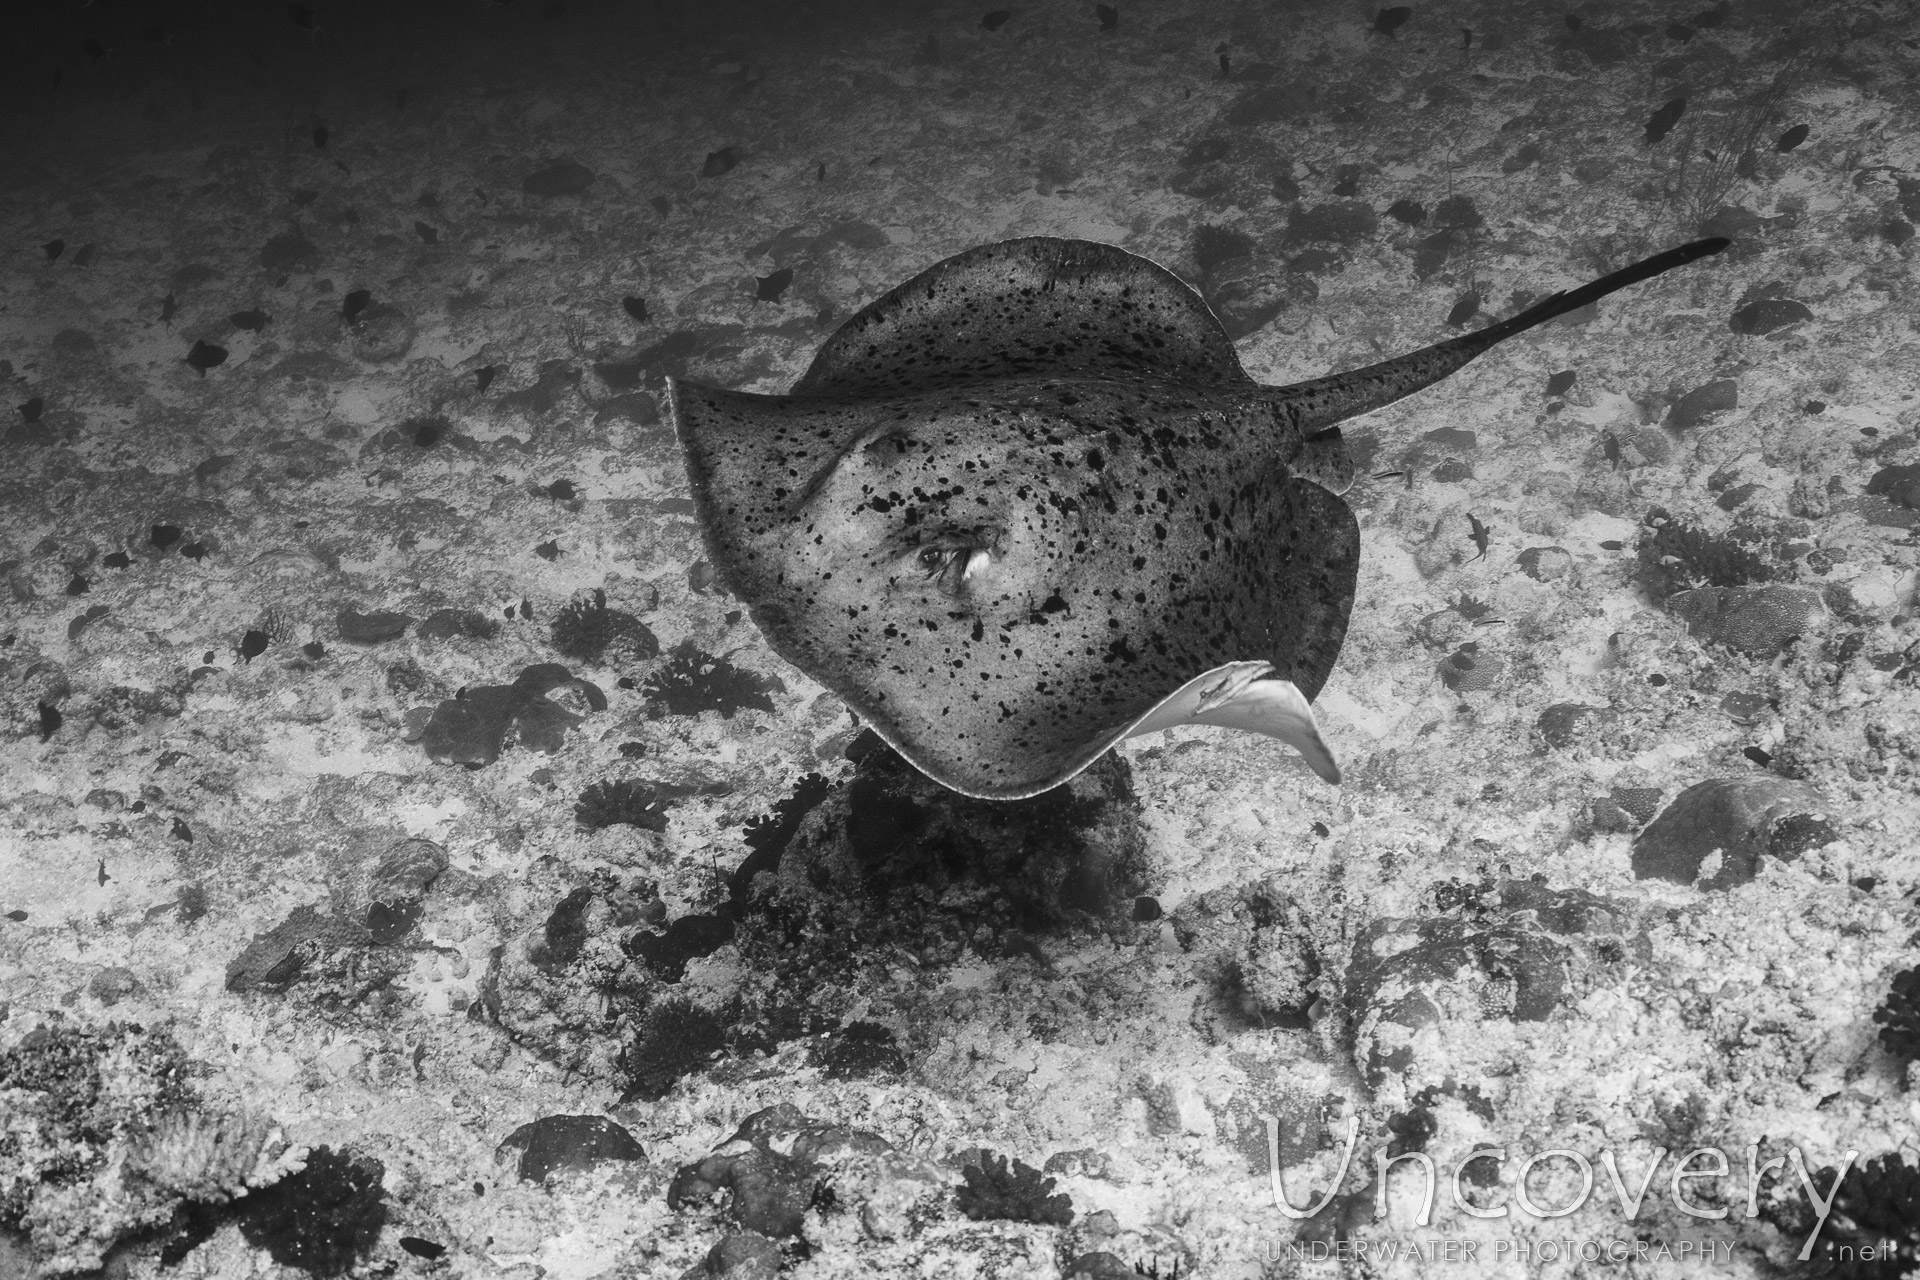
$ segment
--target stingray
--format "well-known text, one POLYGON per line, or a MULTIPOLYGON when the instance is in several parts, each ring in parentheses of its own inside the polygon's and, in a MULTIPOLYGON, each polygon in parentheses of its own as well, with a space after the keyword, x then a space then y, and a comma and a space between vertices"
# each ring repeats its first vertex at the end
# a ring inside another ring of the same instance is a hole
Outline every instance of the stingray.
POLYGON ((1506 321, 1366 367, 1277 388, 1253 381, 1206 302, 1166 268, 1106 243, 1027 237, 979 247, 939 262, 863 308, 829 337, 787 395, 752 394, 670 379, 669 403, 712 565, 778 654, 837 694, 910 764, 949 789, 979 798, 1023 799, 1068 781, 1124 738, 1193 722, 1259 732, 1287 742, 1330 784, 1341 777, 1310 707, 1331 674, 1347 629, 1360 556, 1358 521, 1342 498, 1355 473, 1337 425, 1438 382, 1499 342, 1614 291, 1725 248, 1727 239, 1698 240, 1534 304, 1506 321))

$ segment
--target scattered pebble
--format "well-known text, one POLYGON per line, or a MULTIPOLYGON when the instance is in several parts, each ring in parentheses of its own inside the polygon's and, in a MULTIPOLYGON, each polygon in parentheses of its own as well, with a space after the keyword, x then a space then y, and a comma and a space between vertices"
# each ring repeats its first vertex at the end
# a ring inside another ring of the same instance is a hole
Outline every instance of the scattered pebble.
POLYGON ((1483 692, 1499 684, 1506 671, 1506 661, 1503 657, 1483 653, 1478 642, 1470 641, 1461 645, 1450 655, 1439 663, 1437 669, 1440 680, 1449 690, 1460 693, 1483 692))
POLYGON ((1785 860, 1838 839, 1838 831, 1818 793, 1803 783, 1768 775, 1704 780, 1682 791, 1640 834, 1632 849, 1632 867, 1636 879, 1658 879, 1706 890, 1722 890, 1753 881, 1765 855, 1785 860))
POLYGON ((1666 600, 1667 610, 1687 622, 1691 634, 1703 640, 1758 655, 1771 654, 1818 627, 1826 612, 1821 593, 1813 587, 1770 583, 1763 586, 1729 587, 1706 587, 1675 593, 1666 600))
POLYGON ((644 1148, 625 1127, 601 1115, 549 1115, 520 1126, 502 1140, 496 1154, 499 1159, 517 1158, 517 1176, 524 1181, 542 1184, 555 1170, 586 1169, 604 1161, 645 1161, 644 1148))
POLYGON ((570 159, 558 158, 550 160, 522 180, 522 189, 525 194, 547 198, 581 195, 594 182, 596 175, 592 170, 570 159))
POLYGON ((341 640, 363 644, 376 644, 399 637, 414 620, 409 614, 392 611, 379 611, 363 614, 352 607, 341 609, 335 619, 341 640))

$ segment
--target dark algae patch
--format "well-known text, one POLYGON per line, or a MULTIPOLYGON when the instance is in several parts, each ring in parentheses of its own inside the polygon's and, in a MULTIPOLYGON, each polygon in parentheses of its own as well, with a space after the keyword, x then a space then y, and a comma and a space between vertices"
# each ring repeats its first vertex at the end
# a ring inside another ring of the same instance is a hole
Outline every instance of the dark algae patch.
POLYGON ((1647 513, 1636 553, 1643 583, 1655 599, 1665 599, 1669 594, 1705 586, 1730 587, 1771 582, 1774 573, 1762 557, 1730 537, 1712 534, 1670 515, 1663 507, 1652 507, 1647 513))
POLYGON ((504 748, 509 730, 517 731, 520 745, 550 754, 562 749, 567 731, 584 721, 544 695, 557 688, 575 687, 583 694, 591 711, 603 711, 608 706, 604 692, 590 682, 574 677, 566 667, 556 664, 536 664, 523 670, 511 686, 469 686, 454 698, 441 701, 422 731, 422 743, 431 759, 445 763, 462 763, 477 768, 493 762, 504 748))
POLYGON ((662 668, 647 678, 642 685, 650 718, 659 719, 669 715, 697 715, 704 711, 715 711, 728 720, 744 708, 772 713, 775 709, 770 693, 786 691, 781 681, 737 668, 727 660, 709 655, 690 640, 677 645, 662 668))
POLYGON ((647 626, 631 614, 608 607, 605 590, 595 588, 590 598, 575 599, 559 610, 551 626, 553 647, 562 655, 581 662, 599 664, 612 649, 616 658, 632 661, 657 657, 661 650, 657 638, 647 626))
POLYGON ((655 1101, 666 1096, 681 1077, 702 1070, 711 1058, 726 1048, 726 1029, 719 1017, 690 1001, 678 997, 659 1002, 648 1012, 638 1033, 622 1053, 622 1065, 629 1081, 625 1101, 637 1099, 655 1101))
POLYGON ((587 830, 599 830, 615 825, 624 824, 662 833, 668 824, 665 800, 658 785, 638 780, 612 780, 592 784, 582 793, 575 807, 576 820, 587 830))
POLYGON ((963 1214, 974 1220, 994 1219, 1070 1226, 1074 1217, 1070 1196, 1053 1192, 1057 1181, 1015 1158, 1010 1164, 1006 1157, 982 1150, 977 1163, 969 1163, 962 1171, 967 1184, 957 1192, 957 1204, 963 1214))
POLYGON ((358 1258, 371 1249, 387 1217, 382 1184, 384 1164, 370 1157, 350 1157, 322 1144, 309 1153, 305 1170, 241 1201, 238 1226, 249 1243, 264 1249, 280 1264, 301 1268, 317 1278, 345 1274, 358 1258))

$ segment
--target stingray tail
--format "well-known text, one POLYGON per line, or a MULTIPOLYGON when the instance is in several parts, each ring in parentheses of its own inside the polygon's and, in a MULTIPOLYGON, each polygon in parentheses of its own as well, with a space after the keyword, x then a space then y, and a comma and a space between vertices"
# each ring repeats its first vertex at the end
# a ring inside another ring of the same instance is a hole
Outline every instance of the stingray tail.
POLYGON ((1716 237, 1688 243, 1638 262, 1571 291, 1555 293, 1506 320, 1387 361, 1319 379, 1267 390, 1263 398, 1285 404, 1295 413, 1298 429, 1310 433, 1381 407, 1444 379, 1501 341, 1584 306, 1611 293, 1725 249, 1731 241, 1716 237))

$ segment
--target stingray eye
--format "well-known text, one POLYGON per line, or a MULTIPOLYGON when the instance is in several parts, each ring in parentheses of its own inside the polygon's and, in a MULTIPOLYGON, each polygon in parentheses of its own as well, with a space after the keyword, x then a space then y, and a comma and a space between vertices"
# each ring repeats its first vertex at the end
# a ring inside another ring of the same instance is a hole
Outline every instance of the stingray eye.
POLYGON ((965 591, 968 566, 973 555, 980 554, 973 547, 965 545, 932 545, 921 548, 913 557, 914 562, 929 581, 944 594, 957 597, 965 591))

